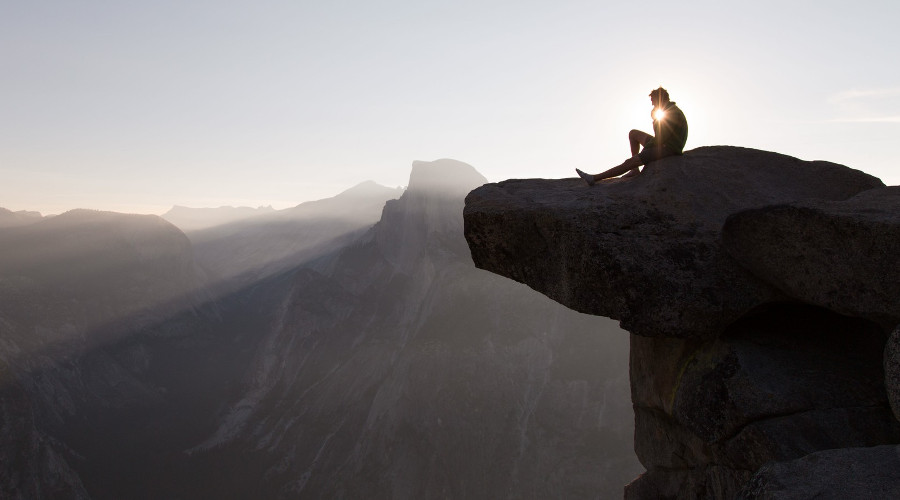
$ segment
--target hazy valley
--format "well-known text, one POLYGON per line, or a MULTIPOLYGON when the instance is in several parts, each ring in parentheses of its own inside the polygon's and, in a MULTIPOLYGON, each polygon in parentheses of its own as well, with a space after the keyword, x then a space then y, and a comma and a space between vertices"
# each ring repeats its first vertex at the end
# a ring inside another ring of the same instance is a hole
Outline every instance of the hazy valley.
POLYGON ((632 450, 633 421, 628 382, 628 336, 610 320, 576 313, 517 283, 475 268, 462 233, 463 197, 486 180, 467 165, 449 160, 414 163, 406 191, 364 183, 335 197, 283 210, 199 212, 177 209, 165 215, 184 230, 159 217, 78 210, 50 218, 6 211, 0 214, 0 434, 0 493, 8 498, 621 498, 623 486, 642 470, 632 450))

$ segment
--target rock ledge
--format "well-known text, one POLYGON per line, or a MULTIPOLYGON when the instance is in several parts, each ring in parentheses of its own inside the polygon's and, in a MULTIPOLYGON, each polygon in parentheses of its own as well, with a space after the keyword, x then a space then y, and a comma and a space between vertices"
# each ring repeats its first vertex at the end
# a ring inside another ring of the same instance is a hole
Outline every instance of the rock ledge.
MULTIPOLYGON (((785 474, 810 474, 808 455, 828 449, 855 449, 900 443, 900 426, 887 399, 900 408, 900 330, 895 332, 884 355, 888 335, 900 321, 900 190, 858 170, 825 161, 804 161, 780 154, 737 147, 704 147, 649 164, 639 177, 604 181, 590 188, 581 179, 511 180, 482 186, 468 195, 464 212, 465 234, 476 266, 524 283, 576 311, 618 319, 631 336, 631 383, 636 422, 635 449, 647 472, 626 488, 626 498, 729 498, 772 490, 775 482, 788 499, 792 493, 785 474), (782 464, 765 469, 748 482, 765 464, 782 464)), ((883 477, 883 491, 895 491, 896 474, 883 477)), ((877 457, 886 453, 847 452, 846 457, 877 457)))

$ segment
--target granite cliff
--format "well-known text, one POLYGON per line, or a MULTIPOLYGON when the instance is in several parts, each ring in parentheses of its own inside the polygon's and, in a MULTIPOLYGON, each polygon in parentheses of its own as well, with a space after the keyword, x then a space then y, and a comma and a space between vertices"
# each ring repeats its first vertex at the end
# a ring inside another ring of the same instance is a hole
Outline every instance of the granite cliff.
POLYGON ((465 234, 476 266, 518 281, 577 311, 617 319, 631 334, 630 374, 635 421, 635 451, 647 471, 625 488, 625 498, 809 498, 822 493, 843 498, 867 498, 874 492, 893 497, 900 493, 897 471, 900 425, 890 407, 899 408, 900 350, 895 329, 900 320, 900 188, 886 186, 871 175, 829 162, 805 161, 774 153, 742 148, 719 146, 700 148, 650 164, 638 178, 608 180, 590 188, 579 179, 506 181, 482 186, 468 195, 464 212, 465 234))

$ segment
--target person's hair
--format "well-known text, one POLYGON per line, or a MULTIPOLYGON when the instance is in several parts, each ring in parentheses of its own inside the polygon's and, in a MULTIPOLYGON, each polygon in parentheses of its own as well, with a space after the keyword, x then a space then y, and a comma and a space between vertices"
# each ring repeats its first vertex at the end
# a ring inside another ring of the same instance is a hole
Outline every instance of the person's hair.
POLYGON ((669 95, 666 89, 660 86, 660 87, 656 89, 651 91, 650 95, 652 98, 655 94, 660 101, 669 101, 669 95))

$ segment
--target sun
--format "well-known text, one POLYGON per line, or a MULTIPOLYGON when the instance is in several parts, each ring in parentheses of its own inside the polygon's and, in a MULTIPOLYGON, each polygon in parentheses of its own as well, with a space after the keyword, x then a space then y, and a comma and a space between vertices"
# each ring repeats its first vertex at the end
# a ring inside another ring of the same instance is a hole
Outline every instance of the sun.
POLYGON ((656 121, 662 121, 665 115, 665 110, 664 110, 660 108, 657 108, 653 110, 653 116, 656 121))

